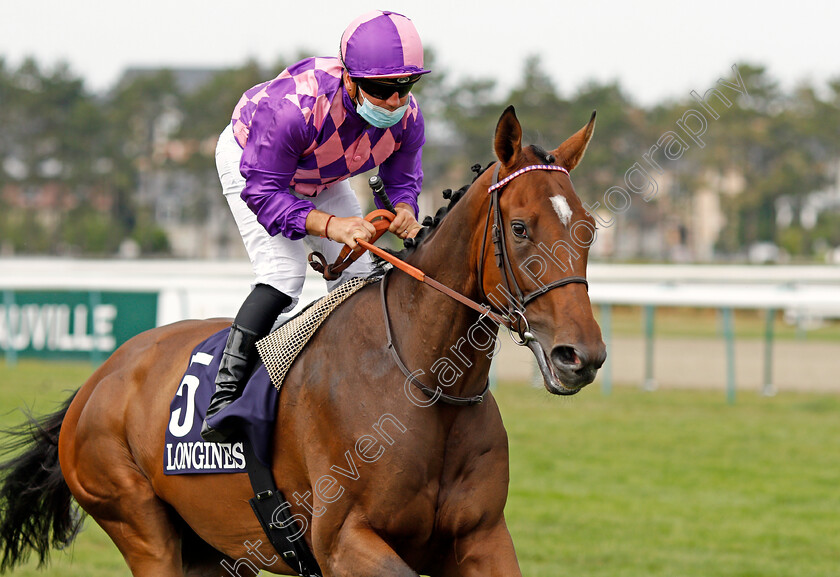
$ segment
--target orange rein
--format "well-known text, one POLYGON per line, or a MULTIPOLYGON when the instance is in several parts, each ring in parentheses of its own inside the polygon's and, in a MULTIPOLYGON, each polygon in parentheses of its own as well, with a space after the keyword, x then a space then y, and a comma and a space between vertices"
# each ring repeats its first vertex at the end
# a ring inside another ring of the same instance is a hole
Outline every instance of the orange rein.
POLYGON ((429 277, 421 270, 407 263, 373 244, 379 238, 387 231, 395 216, 391 211, 379 209, 367 214, 364 219, 372 223, 376 229, 376 233, 369 242, 361 239, 354 239, 364 250, 352 250, 345 246, 334 264, 328 266, 324 258, 320 253, 314 252, 309 255, 309 261, 312 268, 323 275, 326 280, 335 280, 340 274, 345 269, 362 255, 366 249, 417 280, 424 283, 446 295, 492 319, 496 323, 509 326, 510 322, 505 317, 493 312, 489 306, 481 304, 429 277))
POLYGON ((426 276, 424 272, 394 256, 386 251, 368 242, 361 239, 355 239, 357 243, 369 251, 375 254, 381 258, 419 281, 426 282, 426 276))

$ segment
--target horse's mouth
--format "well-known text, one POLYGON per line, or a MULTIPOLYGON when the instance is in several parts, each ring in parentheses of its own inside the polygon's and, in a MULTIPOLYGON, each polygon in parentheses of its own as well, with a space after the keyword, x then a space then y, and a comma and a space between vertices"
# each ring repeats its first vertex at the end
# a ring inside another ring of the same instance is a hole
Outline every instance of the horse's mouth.
POLYGON ((536 339, 531 339, 526 344, 535 356, 540 371, 543 377, 545 387, 551 394, 568 396, 576 394, 585 386, 593 381, 597 371, 563 371, 555 366, 548 357, 544 349, 536 339), (564 374, 558 376, 558 372, 564 374))

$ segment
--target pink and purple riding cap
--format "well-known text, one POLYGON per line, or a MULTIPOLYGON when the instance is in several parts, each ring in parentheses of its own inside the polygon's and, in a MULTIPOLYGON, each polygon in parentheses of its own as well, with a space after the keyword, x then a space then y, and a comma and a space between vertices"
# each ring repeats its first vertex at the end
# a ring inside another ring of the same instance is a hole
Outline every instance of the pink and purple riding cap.
POLYGON ((373 11, 359 17, 350 24, 342 35, 340 50, 340 55, 351 76, 369 78, 427 74, 431 71, 424 69, 424 59, 422 43, 412 22, 403 15, 386 11, 373 11))
MULTIPOLYGON (((414 96, 409 96, 409 108, 401 122, 387 129, 372 127, 356 112, 354 103, 343 86, 341 60, 337 58, 308 58, 289 67, 273 80, 255 86, 244 93, 232 115, 233 133, 243 150, 240 171, 247 181, 241 196, 270 234, 282 234, 292 239, 304 238, 306 216, 315 207, 310 201, 291 194, 290 189, 299 195, 314 196, 332 184, 377 167, 393 204, 404 202, 412 206, 417 215, 417 197, 422 186, 421 148, 425 141, 423 117, 414 96)), ((342 37, 341 54, 351 75, 377 77, 424 74, 422 46, 413 25, 407 18, 393 13, 376 11, 360 17, 350 25, 342 37)))

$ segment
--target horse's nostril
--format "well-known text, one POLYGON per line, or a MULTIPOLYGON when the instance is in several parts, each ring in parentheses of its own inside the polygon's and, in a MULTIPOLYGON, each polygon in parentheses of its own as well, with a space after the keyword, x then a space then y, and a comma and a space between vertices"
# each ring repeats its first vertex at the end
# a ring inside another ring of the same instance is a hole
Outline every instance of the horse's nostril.
POLYGON ((573 367, 581 365, 581 360, 573 347, 569 346, 556 346, 551 353, 552 360, 555 364, 568 367, 573 367))

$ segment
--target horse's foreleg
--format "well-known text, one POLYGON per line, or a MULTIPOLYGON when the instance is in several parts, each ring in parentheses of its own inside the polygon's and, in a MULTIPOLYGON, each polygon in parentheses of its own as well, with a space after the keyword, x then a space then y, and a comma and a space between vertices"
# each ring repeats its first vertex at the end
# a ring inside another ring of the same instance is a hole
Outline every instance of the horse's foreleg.
POLYGON ((392 548, 373 531, 367 527, 359 526, 350 526, 345 523, 331 547, 318 559, 325 577, 420 577, 396 553, 392 548))
POLYGON ((510 534, 503 519, 497 524, 488 528, 481 528, 465 536, 459 537, 454 541, 453 548, 446 560, 444 570, 440 573, 440 577, 522 577, 510 534))

